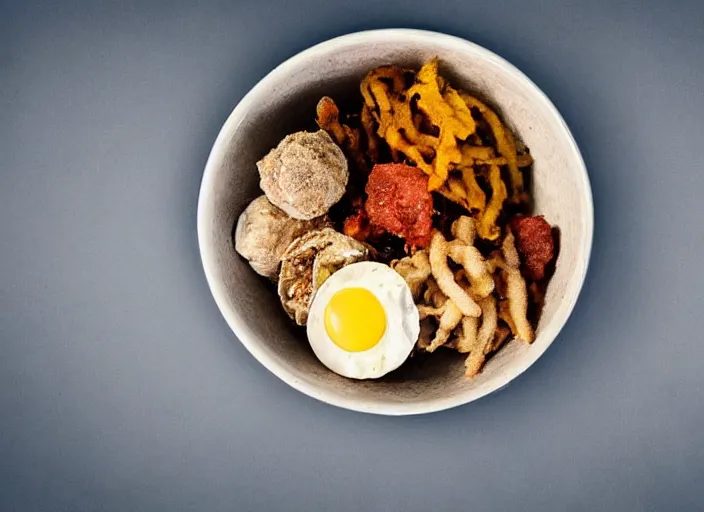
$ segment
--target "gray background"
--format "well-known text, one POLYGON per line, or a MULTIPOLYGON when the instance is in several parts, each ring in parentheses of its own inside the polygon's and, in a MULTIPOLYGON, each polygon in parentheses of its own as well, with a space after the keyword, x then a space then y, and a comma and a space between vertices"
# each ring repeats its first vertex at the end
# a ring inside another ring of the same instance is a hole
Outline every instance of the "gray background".
POLYGON ((704 144, 704 3, 639 1, 444 1, 438 8, 422 1, 182 2, 124 0, 120 2, 2 3, 0 7, 0 510, 338 510, 692 510, 704 508, 704 346, 702 341, 704 225, 702 151, 704 144), (465 37, 499 53, 521 68, 552 98, 572 129, 586 159, 594 190, 596 227, 592 264, 580 302, 565 329, 547 354, 507 389, 469 406, 425 417, 383 418, 337 410, 295 392, 261 368, 232 335, 211 298, 200 266, 195 229, 197 195, 205 159, 223 121, 244 93, 277 63, 314 43, 349 31, 390 26, 429 28, 465 37))

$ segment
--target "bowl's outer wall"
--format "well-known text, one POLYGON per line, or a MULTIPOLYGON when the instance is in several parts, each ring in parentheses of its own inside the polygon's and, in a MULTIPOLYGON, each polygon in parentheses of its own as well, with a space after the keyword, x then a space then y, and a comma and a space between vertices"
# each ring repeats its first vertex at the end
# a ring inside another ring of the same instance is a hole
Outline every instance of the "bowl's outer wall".
POLYGON ((225 123, 208 160, 199 201, 198 219, 199 241, 204 267, 213 295, 229 325, 254 356, 279 377, 300 390, 326 402, 357 410, 386 414, 427 413, 468 402, 502 387, 525 370, 547 349, 565 323, 575 303, 585 276, 591 247, 593 220, 591 193, 584 164, 575 143, 559 114, 537 87, 512 66, 485 49, 452 37, 419 31, 389 30, 354 34, 323 43, 287 61, 269 74, 245 97, 225 123), (441 71, 459 88, 465 89, 488 101, 526 144, 534 157, 533 188, 536 214, 544 214, 550 223, 560 228, 561 246, 556 271, 549 287, 535 342, 530 346, 514 341, 491 359, 480 376, 470 381, 463 378, 462 358, 443 353, 419 363, 411 363, 389 378, 380 381, 354 382, 331 373, 316 360, 301 331, 295 328, 280 308, 275 291, 234 252, 232 230, 238 216, 252 199, 261 194, 255 163, 289 132, 312 127, 316 102, 324 94, 340 100, 356 99, 359 81, 370 68, 391 63, 414 67, 438 55, 441 60, 441 71))

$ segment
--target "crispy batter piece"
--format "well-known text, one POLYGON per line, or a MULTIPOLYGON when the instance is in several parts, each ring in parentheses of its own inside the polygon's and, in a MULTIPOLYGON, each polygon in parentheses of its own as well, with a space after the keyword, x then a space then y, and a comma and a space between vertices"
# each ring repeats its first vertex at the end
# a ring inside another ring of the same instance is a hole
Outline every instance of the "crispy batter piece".
POLYGON ((464 316, 461 323, 462 328, 461 333, 456 342, 455 347, 458 352, 463 353, 469 353, 473 346, 475 345, 478 333, 479 322, 479 318, 464 316))
POLYGON ((474 377, 479 373, 486 360, 485 350, 489 344, 493 341, 497 326, 497 320, 496 302, 493 296, 489 296, 480 301, 482 312, 482 322, 473 346, 470 350, 470 354, 465 362, 466 371, 464 376, 468 377, 474 377))
POLYGON ((455 281, 454 276, 448 265, 447 258, 449 254, 449 245, 442 234, 436 230, 432 236, 429 253, 429 259, 433 275, 439 287, 446 296, 452 300, 462 313, 464 315, 478 317, 481 313, 481 309, 465 290, 460 287, 455 281))
POLYGON ((485 350, 485 354, 489 354, 495 352, 501 348, 506 342, 509 338, 511 334, 510 328, 503 324, 499 324, 496 330, 493 342, 488 344, 485 350))
POLYGON ((361 149, 361 139, 359 130, 341 123, 339 109, 332 98, 325 96, 318 103, 316 110, 316 124, 323 130, 328 133, 335 143, 343 149, 345 154, 354 162, 358 169, 366 172, 368 169, 363 152, 361 149))
POLYGON ((453 242, 450 245, 449 255, 452 260, 462 265, 471 284, 474 295, 480 298, 488 296, 494 289, 494 281, 492 277, 489 273, 484 258, 476 247, 462 244, 457 244, 453 242))
POLYGON ((395 260, 391 262, 391 267, 404 278, 410 289, 415 300, 419 299, 425 285, 431 274, 431 268, 427 252, 421 249, 411 256, 403 258, 399 260, 395 260))
MULTIPOLYGON (((423 312, 426 318, 430 315, 436 316, 440 316, 438 328, 432 341, 426 349, 428 352, 432 352, 447 342, 453 331, 460 323, 463 317, 462 313, 452 300, 448 299, 442 307, 438 308, 426 308, 423 312)), ((419 312, 422 310, 419 307, 419 312)))
POLYGON ((502 248, 505 264, 503 269, 505 273, 508 303, 509 311, 512 322, 516 329, 514 332, 518 338, 528 343, 532 343, 534 339, 534 333, 527 316, 528 299, 526 283, 520 272, 520 262, 518 254, 515 247, 515 240, 513 235, 509 229, 503 243, 502 248))

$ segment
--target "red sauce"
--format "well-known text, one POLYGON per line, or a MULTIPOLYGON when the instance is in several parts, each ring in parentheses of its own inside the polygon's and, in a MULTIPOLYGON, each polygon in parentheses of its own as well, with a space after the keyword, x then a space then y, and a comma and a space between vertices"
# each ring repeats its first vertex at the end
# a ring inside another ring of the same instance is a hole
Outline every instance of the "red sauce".
POLYGON ((365 206, 370 222, 390 233, 405 239, 409 246, 425 247, 429 245, 432 226, 433 204, 432 196, 428 190, 428 179, 426 174, 420 169, 402 164, 376 164, 372 170, 365 190, 368 196, 365 206))
POLYGON ((545 275, 545 268, 553 259, 555 250, 551 227, 541 215, 533 217, 520 217, 511 221, 512 230, 516 239, 516 247, 522 259, 525 273, 528 278, 534 281, 541 281, 545 275))

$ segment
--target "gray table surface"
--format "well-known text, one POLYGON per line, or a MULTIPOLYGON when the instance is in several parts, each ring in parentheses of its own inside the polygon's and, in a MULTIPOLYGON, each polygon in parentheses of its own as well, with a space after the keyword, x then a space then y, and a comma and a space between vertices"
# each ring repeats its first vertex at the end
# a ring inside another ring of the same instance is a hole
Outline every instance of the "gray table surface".
POLYGON ((704 145, 704 2, 606 1, 444 1, 434 8, 429 1, 182 2, 124 0, 120 2, 1 3, 0 12, 0 510, 112 511, 195 510, 281 511, 572 510, 701 510, 704 506, 704 343, 702 339, 704 222, 702 152, 704 145), (291 389, 261 367, 234 338, 210 296, 200 264, 195 229, 197 195, 205 159, 224 119, 247 90, 277 63, 316 42, 351 31, 392 26, 427 28, 462 36, 490 48, 519 66, 551 97, 571 127, 587 161, 594 192, 597 225, 592 263, 581 299, 567 326, 546 355, 507 389, 466 407, 424 417, 388 418, 353 413, 321 404, 291 389))

